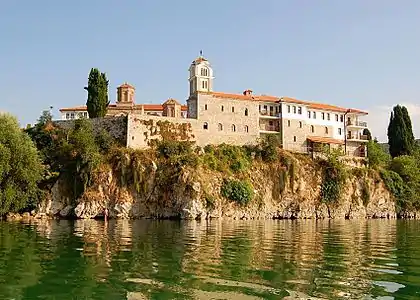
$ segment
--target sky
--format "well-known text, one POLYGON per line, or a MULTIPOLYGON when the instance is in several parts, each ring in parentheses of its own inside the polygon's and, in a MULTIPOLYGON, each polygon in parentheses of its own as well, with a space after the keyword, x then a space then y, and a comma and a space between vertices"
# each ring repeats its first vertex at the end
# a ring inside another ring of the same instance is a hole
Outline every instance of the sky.
POLYGON ((106 73, 110 81, 110 101, 115 102, 117 86, 127 81, 136 86, 136 103, 161 103, 171 97, 185 103, 188 93, 188 66, 199 54, 200 49, 213 66, 215 78, 213 90, 238 93, 248 88, 259 94, 286 96, 369 111, 368 121, 373 135, 382 141, 386 141, 386 130, 391 109, 396 104, 406 105, 411 115, 416 137, 420 136, 420 0, 258 0, 201 1, 183 0, 177 1, 149 0, 80 0, 64 1, 48 0, 28 1, 18 0, 12 1, 0 0, 0 110, 15 114, 23 125, 35 122, 42 111, 52 106, 55 117, 59 117, 58 108, 85 104, 87 95, 85 89, 90 68, 95 67, 106 73))

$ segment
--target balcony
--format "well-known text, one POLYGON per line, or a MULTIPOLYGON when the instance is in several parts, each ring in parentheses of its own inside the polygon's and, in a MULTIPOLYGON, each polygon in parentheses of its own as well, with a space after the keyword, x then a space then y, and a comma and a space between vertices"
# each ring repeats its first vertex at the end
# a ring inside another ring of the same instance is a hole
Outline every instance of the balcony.
POLYGON ((355 134, 349 135, 348 133, 347 138, 348 139, 346 140, 351 141, 368 142, 368 137, 369 136, 360 134, 358 135, 353 135, 355 134))
POLYGON ((266 124, 260 124, 260 131, 270 133, 278 133, 279 131, 279 126, 266 124))
POLYGON ((347 121, 347 122, 346 126, 349 127, 363 128, 367 128, 367 122, 360 121, 354 120, 352 121, 347 121))
POLYGON ((261 110, 260 113, 260 117, 273 118, 279 118, 279 113, 274 112, 276 111, 261 110))

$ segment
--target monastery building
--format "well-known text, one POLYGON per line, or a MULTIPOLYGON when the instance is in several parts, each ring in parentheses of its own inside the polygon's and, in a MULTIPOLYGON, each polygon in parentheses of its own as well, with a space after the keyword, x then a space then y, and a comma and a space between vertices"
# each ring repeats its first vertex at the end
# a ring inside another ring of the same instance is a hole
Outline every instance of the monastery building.
MULTIPOLYGON (((367 128, 367 123, 362 121, 362 117, 368 115, 365 111, 300 100, 288 97, 282 97, 263 95, 254 95, 252 91, 248 89, 239 94, 218 92, 213 91, 214 81, 213 70, 208 60, 201 55, 192 62, 189 69, 189 94, 186 105, 181 105, 176 99, 169 99, 161 105, 151 104, 135 104, 135 88, 131 85, 125 83, 117 88, 117 99, 116 104, 110 104, 108 111, 109 116, 128 115, 127 146, 137 148, 147 147, 145 135, 146 126, 141 121, 153 120, 157 122, 161 120, 167 120, 174 123, 190 123, 195 142, 199 145, 227 143, 238 145, 253 143, 266 135, 277 134, 282 142, 282 147, 286 150, 305 153, 312 153, 318 149, 320 145, 328 145, 332 147, 342 146, 347 155, 357 157, 366 157, 366 150, 367 136, 363 135, 363 130, 367 128)), ((86 105, 77 107, 60 109, 61 119, 66 120, 88 117, 86 105)))

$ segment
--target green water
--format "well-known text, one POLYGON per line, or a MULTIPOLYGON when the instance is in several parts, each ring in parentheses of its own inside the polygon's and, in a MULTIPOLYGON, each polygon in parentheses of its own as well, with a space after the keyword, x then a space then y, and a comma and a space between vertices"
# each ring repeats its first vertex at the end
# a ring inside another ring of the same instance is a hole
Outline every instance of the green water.
POLYGON ((0 222, 0 299, 131 299, 283 299, 363 299, 420 299, 420 221, 371 220, 365 221, 268 221, 261 222, 241 221, 214 221, 210 223, 163 221, 111 221, 107 223, 92 220, 82 221, 41 221, 32 224, 0 222))

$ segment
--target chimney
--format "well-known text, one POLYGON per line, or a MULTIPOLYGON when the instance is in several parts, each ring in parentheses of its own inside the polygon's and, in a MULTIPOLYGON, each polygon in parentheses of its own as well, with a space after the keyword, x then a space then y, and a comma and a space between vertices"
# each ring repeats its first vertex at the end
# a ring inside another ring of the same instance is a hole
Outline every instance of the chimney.
POLYGON ((243 95, 247 96, 251 96, 252 94, 252 90, 248 89, 244 91, 243 94, 243 95))

